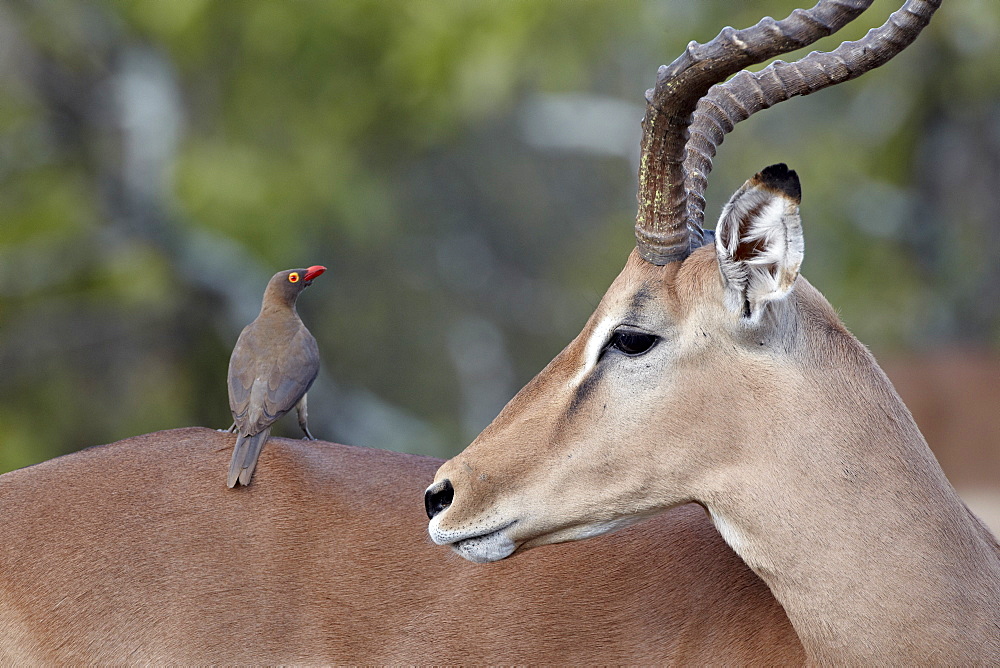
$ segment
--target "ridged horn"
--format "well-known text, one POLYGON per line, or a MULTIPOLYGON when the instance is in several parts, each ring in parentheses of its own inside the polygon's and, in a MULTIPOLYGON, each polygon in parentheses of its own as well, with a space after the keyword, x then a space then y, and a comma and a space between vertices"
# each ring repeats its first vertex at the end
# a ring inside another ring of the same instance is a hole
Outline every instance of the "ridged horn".
POLYGON ((808 94, 857 77, 884 64, 912 43, 927 24, 940 4, 940 0, 907 0, 881 27, 871 29, 862 40, 843 43, 831 52, 813 52, 793 63, 777 61, 757 73, 742 71, 727 82, 713 86, 705 97, 698 102, 692 123, 683 166, 687 196, 687 223, 694 235, 701 237, 705 211, 705 192, 713 158, 719 145, 736 124, 753 114, 795 96, 808 94))
POLYGON ((839 30, 866 9, 873 0, 822 0, 809 10, 797 9, 781 22, 766 17, 753 27, 738 31, 727 27, 712 41, 703 45, 693 42, 671 65, 660 67, 655 87, 648 91, 641 146, 636 233, 638 251, 645 260, 660 265, 682 259, 703 242, 704 192, 716 147, 735 123, 757 111, 795 95, 806 94, 855 77, 888 61, 912 42, 940 4, 940 0, 909 0, 880 28, 871 30, 863 40, 845 43, 829 54, 815 52, 792 64, 777 62, 758 74, 743 72, 726 84, 719 83, 745 67, 810 44, 839 30), (695 115, 699 118, 694 149, 688 150, 689 130, 695 115), (721 101, 728 90, 735 105, 721 101))

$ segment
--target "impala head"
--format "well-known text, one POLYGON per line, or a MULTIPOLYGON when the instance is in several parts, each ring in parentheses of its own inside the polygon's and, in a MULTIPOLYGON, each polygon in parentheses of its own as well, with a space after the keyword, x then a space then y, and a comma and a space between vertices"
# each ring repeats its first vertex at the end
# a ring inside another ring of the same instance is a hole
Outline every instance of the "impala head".
POLYGON ((716 244, 696 249, 686 261, 654 266, 634 252, 580 335, 508 404, 492 424, 461 454, 441 467, 427 497, 432 536, 436 542, 453 544, 462 555, 477 562, 505 558, 513 549, 598 535, 679 503, 705 499, 716 487, 715 475, 737 461, 732 441, 745 430, 766 428, 750 410, 747 398, 781 395, 792 381, 774 367, 776 357, 799 352, 794 302, 812 299, 821 310, 823 299, 805 286, 801 297, 796 276, 803 255, 796 174, 778 164, 753 177, 731 200, 719 225, 716 244))
POLYGON ((744 67, 806 45, 842 27, 870 4, 870 0, 821 2, 778 23, 768 18, 743 32, 726 28, 708 45, 693 44, 671 65, 660 69, 655 88, 647 92, 636 229, 637 247, 578 337, 512 399, 496 419, 467 449, 441 467, 425 498, 432 540, 449 545, 470 561, 495 561, 524 548, 599 535, 680 503, 698 501, 714 512, 717 499, 733 500, 754 490, 731 488, 729 474, 736 468, 758 470, 761 486, 772 483, 768 468, 775 452, 754 452, 764 442, 787 449, 808 430, 830 429, 824 410, 850 380, 824 370, 837 367, 837 358, 862 360, 864 350, 845 330, 823 297, 798 275, 803 256, 799 178, 782 164, 767 168, 741 186, 724 208, 714 235, 703 231, 704 191, 712 157, 725 132, 760 108, 855 77, 887 61, 915 38, 939 2, 909 0, 884 26, 827 54, 815 52, 793 64, 778 61, 758 73, 741 72, 726 83, 718 83, 744 67))

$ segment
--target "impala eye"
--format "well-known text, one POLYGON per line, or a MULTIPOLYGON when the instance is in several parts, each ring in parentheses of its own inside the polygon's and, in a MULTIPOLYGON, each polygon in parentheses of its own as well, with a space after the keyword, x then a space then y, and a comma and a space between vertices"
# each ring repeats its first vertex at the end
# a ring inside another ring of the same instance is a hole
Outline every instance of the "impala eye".
POLYGON ((658 342, 660 337, 655 335, 640 331, 627 329, 618 329, 613 332, 606 348, 613 348, 629 356, 637 356, 648 352, 658 342))

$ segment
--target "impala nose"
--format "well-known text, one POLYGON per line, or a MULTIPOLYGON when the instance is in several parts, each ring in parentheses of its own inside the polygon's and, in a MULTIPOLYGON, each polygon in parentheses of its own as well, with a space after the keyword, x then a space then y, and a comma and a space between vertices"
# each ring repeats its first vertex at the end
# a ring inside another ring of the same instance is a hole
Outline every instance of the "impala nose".
POLYGON ((446 479, 433 484, 425 491, 425 508, 428 518, 432 519, 441 512, 446 509, 451 505, 454 494, 454 490, 450 480, 446 479))

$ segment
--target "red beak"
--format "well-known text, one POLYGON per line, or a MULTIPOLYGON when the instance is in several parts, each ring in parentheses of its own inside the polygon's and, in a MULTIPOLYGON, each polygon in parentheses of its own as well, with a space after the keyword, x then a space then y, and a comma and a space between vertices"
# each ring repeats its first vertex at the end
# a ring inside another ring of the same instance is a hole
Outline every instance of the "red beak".
POLYGON ((303 278, 304 282, 310 282, 317 277, 325 272, 327 268, 319 265, 315 265, 308 268, 303 278))

